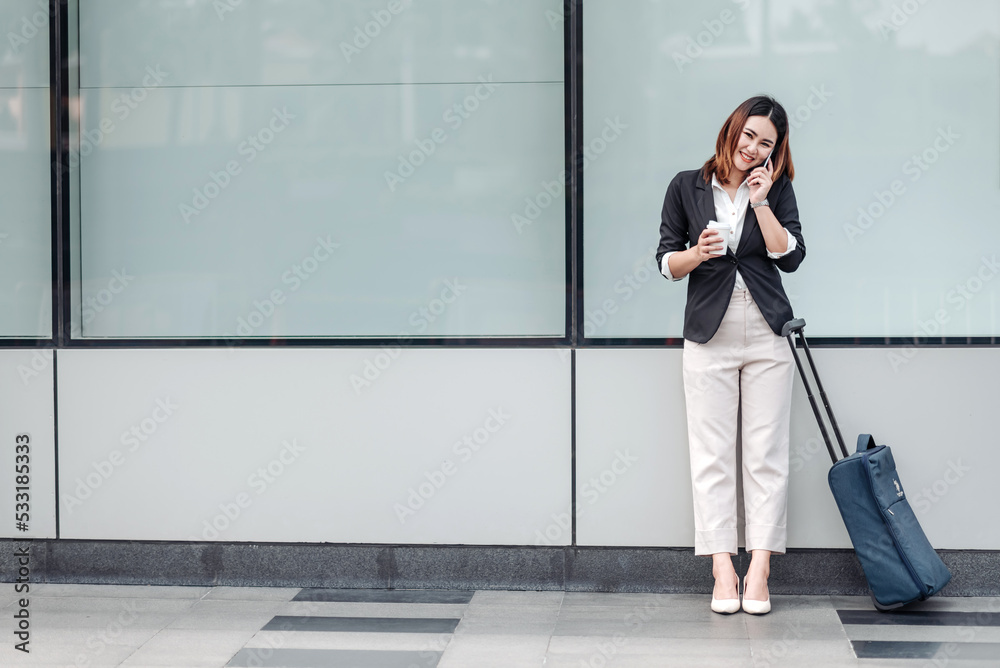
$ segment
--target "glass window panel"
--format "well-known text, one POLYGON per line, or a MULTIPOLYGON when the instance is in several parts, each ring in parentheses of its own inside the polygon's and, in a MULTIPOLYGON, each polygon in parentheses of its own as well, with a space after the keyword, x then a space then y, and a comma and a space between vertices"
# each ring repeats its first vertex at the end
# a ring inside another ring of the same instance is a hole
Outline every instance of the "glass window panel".
POLYGON ((565 215, 561 197, 522 226, 517 215, 564 170, 562 26, 553 27, 548 13, 561 2, 440 2, 405 5, 348 66, 332 35, 349 34, 389 4, 289 2, 242 3, 219 19, 210 3, 86 2, 81 16, 80 265, 82 332, 85 337, 377 336, 562 336, 565 328, 565 215))
POLYGON ((254 0, 185 0, 181 1, 87 0, 80 21, 83 87, 131 86, 143 75, 146 64, 155 63, 170 73, 171 86, 411 83, 474 81, 486 71, 503 81, 562 81, 563 72, 561 0, 254 0))
POLYGON ((0 200, 3 204, 0 222, 0 337, 50 337, 52 324, 51 237, 50 104, 49 81, 49 17, 46 6, 29 0, 11 0, 0 4, 0 30, 4 36, 0 60, 0 200))
POLYGON ((797 316, 806 317, 813 336, 987 336, 1000 334, 996 250, 1000 245, 1000 228, 992 222, 1000 201, 1000 4, 986 0, 919 4, 908 14, 893 2, 843 3, 828 0, 716 1, 700 3, 648 0, 630 3, 628 12, 612 0, 587 0, 584 18, 585 137, 598 138, 604 119, 620 117, 629 128, 587 167, 585 179, 585 300, 588 337, 660 337, 681 335, 686 283, 669 284, 659 275, 653 256, 658 240, 659 215, 668 182, 678 171, 699 168, 712 153, 721 124, 738 103, 759 92, 772 92, 793 117, 791 143, 797 173, 794 183, 808 254, 797 273, 781 275, 797 316))

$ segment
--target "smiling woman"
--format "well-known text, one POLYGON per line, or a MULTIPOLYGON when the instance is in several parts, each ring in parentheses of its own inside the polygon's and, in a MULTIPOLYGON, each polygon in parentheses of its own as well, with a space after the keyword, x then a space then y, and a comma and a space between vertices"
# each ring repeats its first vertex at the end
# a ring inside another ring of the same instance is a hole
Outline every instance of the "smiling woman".
POLYGON ((755 97, 748 100, 734 111, 724 125, 718 136, 715 154, 703 165, 702 174, 706 180, 710 179, 713 172, 718 171, 721 179, 728 182, 732 170, 745 173, 754 165, 761 165, 761 152, 772 159, 773 166, 772 181, 787 172, 790 181, 795 178, 789 146, 787 129, 788 121, 783 109, 781 113, 785 130, 782 134, 780 146, 776 146, 778 131, 769 115, 781 105, 766 97, 755 97), (777 147, 777 154, 772 154, 777 147))
POLYGON ((714 612, 733 613, 740 609, 757 615, 770 611, 767 583, 770 553, 785 553, 790 408, 793 372, 791 352, 780 338, 781 326, 793 316, 777 270, 795 271, 805 253, 791 180, 794 172, 789 147, 787 114, 769 95, 747 99, 728 117, 717 137, 715 154, 698 170, 681 172, 670 182, 663 207, 657 260, 665 277, 673 281, 690 275, 684 321, 683 367, 695 519, 695 555, 712 555, 716 583, 711 606, 714 612), (743 482, 746 517, 746 550, 754 555, 746 576, 742 605, 739 598, 739 580, 729 555, 737 554, 736 444, 738 411, 742 403, 743 482))

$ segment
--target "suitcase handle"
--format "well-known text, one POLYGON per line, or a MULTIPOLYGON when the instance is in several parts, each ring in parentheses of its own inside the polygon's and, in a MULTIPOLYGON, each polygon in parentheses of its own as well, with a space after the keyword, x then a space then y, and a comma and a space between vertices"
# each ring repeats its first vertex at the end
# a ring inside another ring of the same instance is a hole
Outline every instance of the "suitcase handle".
POLYGON ((805 319, 799 318, 786 322, 782 329, 782 335, 788 342, 810 403, 832 461, 835 464, 839 458, 835 452, 823 419, 820 412, 797 351, 793 335, 797 333, 801 342, 827 414, 831 423, 841 451, 845 458, 849 456, 837 422, 833 413, 821 382, 804 333, 805 319))
POLYGON ((806 324, 804 319, 799 318, 788 321, 783 327, 781 334, 782 338, 787 338, 790 334, 802 331, 806 324))

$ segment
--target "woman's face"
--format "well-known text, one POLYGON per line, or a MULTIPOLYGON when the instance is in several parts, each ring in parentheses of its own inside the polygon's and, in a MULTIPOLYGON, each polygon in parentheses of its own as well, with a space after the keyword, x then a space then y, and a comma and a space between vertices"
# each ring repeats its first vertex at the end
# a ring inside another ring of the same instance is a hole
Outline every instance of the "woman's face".
POLYGON ((738 142, 736 153, 733 157, 733 162, 736 169, 742 172, 746 172, 762 164, 773 149, 777 140, 777 131, 774 125, 766 116, 750 116, 746 122, 738 142))

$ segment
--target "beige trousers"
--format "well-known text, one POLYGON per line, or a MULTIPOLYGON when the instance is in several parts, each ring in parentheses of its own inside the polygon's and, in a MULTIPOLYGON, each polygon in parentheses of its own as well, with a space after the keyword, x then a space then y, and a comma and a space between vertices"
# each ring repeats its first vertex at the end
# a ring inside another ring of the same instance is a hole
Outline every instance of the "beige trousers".
POLYGON ((695 555, 705 555, 722 552, 737 554, 736 438, 738 409, 742 401, 742 471, 746 551, 760 549, 785 553, 788 468, 789 464, 789 419, 794 363, 787 341, 772 332, 748 290, 735 290, 718 332, 705 344, 684 340, 683 365, 695 522, 695 555))

